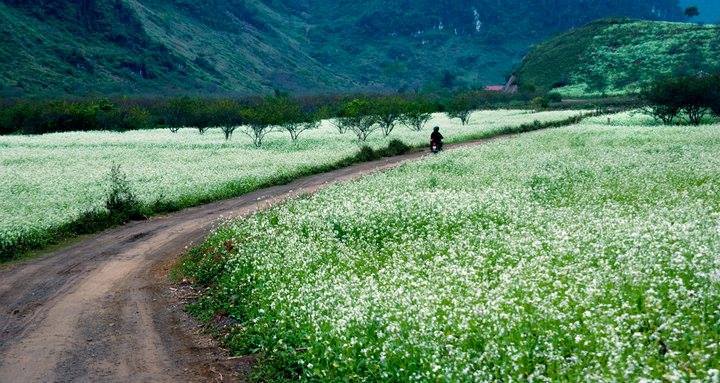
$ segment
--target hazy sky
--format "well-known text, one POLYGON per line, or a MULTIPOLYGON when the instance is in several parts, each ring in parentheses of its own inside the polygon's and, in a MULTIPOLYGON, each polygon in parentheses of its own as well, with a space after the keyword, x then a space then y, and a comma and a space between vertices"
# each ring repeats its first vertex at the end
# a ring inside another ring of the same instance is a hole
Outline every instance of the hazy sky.
POLYGON ((720 0, 680 0, 681 3, 684 7, 694 5, 698 6, 701 14, 697 21, 707 22, 720 23, 720 0))

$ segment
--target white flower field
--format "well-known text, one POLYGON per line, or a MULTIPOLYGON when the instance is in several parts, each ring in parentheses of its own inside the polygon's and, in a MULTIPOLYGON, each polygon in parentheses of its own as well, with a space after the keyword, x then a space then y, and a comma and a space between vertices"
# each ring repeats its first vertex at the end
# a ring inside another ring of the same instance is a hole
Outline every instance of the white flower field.
POLYGON ((294 200, 249 218, 228 223, 187 258, 182 270, 211 289, 192 309, 203 318, 226 315, 235 322, 226 339, 235 352, 260 355, 263 377, 268 379, 297 378, 313 381, 362 381, 519 382, 579 381, 718 382, 720 365, 720 126, 662 127, 635 126, 636 117, 620 116, 594 118, 572 127, 537 132, 475 148, 452 151, 353 182, 336 185, 310 197, 294 200))
MULTIPOLYGON (((11 249, 18 243, 41 244, 52 239, 52 231, 76 219, 86 212, 103 208, 107 186, 107 175, 112 164, 118 164, 128 176, 135 194, 144 204, 159 201, 185 207, 208 201, 231 197, 253 190, 276 179, 287 179, 330 166, 357 153, 359 145, 351 132, 341 135, 326 121, 320 128, 303 134, 297 143, 291 142, 286 132, 272 132, 261 149, 254 148, 251 140, 238 131, 227 143, 220 130, 215 128, 200 136, 197 130, 185 129, 175 133, 165 130, 132 131, 123 133, 107 132, 87 132, 48 134, 40 136, 0 136, 0 248, 11 249)), ((534 113, 518 110, 476 112, 467 127, 438 113, 427 125, 441 125, 450 143, 492 135, 504 128, 527 123, 560 120, 581 113, 577 111, 534 113)), ((413 145, 426 144, 430 132, 413 132, 403 126, 398 126, 391 136, 413 145)), ((377 131, 367 143, 376 148, 386 145, 388 141, 377 131)))

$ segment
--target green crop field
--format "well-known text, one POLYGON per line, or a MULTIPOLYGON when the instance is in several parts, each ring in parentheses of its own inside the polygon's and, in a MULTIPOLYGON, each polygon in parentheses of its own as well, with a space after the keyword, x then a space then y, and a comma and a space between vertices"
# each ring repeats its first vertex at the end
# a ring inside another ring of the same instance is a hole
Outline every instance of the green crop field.
MULTIPOLYGON (((201 136, 196 130, 186 129, 174 134, 167 130, 134 131, 123 133, 100 132, 49 134, 38 136, 0 136, 0 172, 3 181, 0 187, 0 251, 0 260, 14 249, 43 244, 68 234, 61 229, 87 212, 104 208, 107 178, 111 166, 117 163, 128 176, 134 192, 143 204, 171 204, 179 208, 239 195, 268 184, 333 167, 337 163, 356 154, 360 145, 351 133, 340 135, 330 123, 326 121, 319 129, 306 132, 297 143, 292 143, 286 133, 278 131, 269 135, 262 149, 256 149, 249 138, 236 131, 231 141, 226 142, 219 129, 212 129, 201 136)), ((581 113, 577 111, 532 113, 520 110, 476 112, 470 125, 465 126, 438 114, 427 126, 441 125, 450 143, 493 135, 507 127, 539 121, 543 122, 559 120, 581 113)), ((399 139, 411 145, 423 145, 429 138, 429 132, 413 132, 403 126, 398 126, 390 137, 399 139)), ((367 143, 377 149, 386 145, 388 141, 377 131, 367 143)))
POLYGON ((719 381, 720 371, 720 125, 651 127, 643 116, 618 115, 591 119, 575 126, 533 133, 476 148, 453 151, 330 188, 310 197, 297 199, 246 219, 231 221, 188 257, 181 270, 200 285, 210 287, 192 310, 206 320, 226 316, 230 325, 225 341, 238 354, 258 354, 261 378, 318 381, 719 381))

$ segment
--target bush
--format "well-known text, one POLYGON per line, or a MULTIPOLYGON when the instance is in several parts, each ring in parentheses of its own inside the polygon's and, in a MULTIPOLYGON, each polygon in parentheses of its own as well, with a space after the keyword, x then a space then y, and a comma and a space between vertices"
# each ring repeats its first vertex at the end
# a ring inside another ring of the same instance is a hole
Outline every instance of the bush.
POLYGON ((112 216, 119 217, 120 222, 130 219, 142 218, 141 207, 139 202, 133 192, 129 181, 126 174, 121 170, 120 165, 114 164, 111 168, 108 177, 109 184, 105 203, 105 207, 112 216))
POLYGON ((387 147, 379 151, 379 155, 382 157, 390 157, 405 154, 409 152, 412 148, 406 144, 402 140, 394 139, 389 142, 387 147))
POLYGON ((562 96, 560 93, 556 92, 549 92, 546 97, 550 102, 557 103, 562 102, 562 96))
POLYGON ((541 111, 545 110, 549 108, 549 100, 544 97, 540 96, 539 96, 537 97, 536 97, 531 101, 530 106, 534 111, 541 111))
POLYGON ((355 156, 355 162, 365 162, 374 160, 380 157, 371 146, 367 145, 361 146, 359 152, 355 156))

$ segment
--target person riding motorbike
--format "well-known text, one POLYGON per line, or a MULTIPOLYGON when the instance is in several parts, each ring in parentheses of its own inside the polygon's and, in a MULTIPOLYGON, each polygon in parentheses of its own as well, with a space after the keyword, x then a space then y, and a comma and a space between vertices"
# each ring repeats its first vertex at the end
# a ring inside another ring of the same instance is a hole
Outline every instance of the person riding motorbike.
POLYGON ((442 150, 443 148, 443 144, 442 140, 444 139, 443 135, 439 132, 440 128, 436 126, 433 130, 433 132, 431 135, 431 147, 433 152, 438 152, 442 150))

